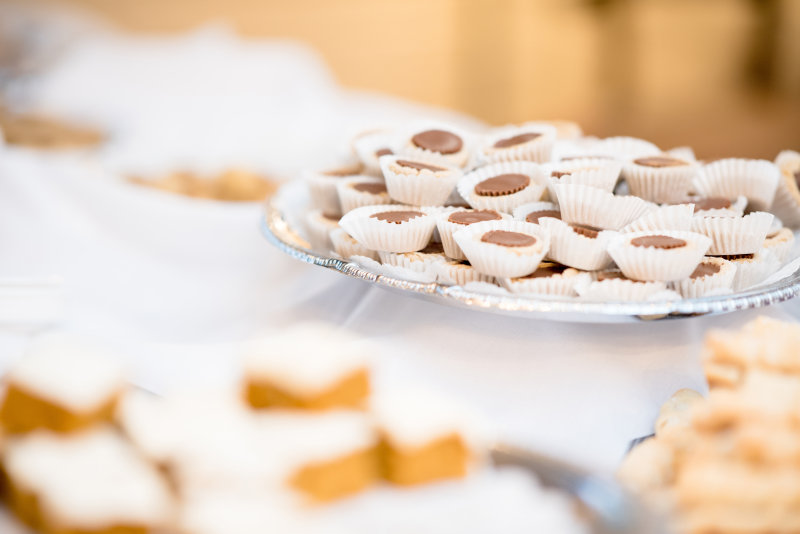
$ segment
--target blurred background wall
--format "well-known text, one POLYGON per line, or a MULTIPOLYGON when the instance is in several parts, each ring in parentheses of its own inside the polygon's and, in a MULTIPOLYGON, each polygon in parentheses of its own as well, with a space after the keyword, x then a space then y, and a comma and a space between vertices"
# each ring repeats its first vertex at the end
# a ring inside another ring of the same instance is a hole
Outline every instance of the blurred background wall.
POLYGON ((645 137, 666 148, 686 144, 694 146, 700 157, 712 158, 733 155, 773 158, 779 149, 800 147, 800 0, 213 0, 61 0, 101 14, 124 29, 137 32, 176 32, 214 21, 228 21, 241 35, 301 39, 322 53, 342 85, 374 90, 467 112, 493 124, 544 118, 562 118, 579 121, 587 133, 602 135, 626 134, 645 137))

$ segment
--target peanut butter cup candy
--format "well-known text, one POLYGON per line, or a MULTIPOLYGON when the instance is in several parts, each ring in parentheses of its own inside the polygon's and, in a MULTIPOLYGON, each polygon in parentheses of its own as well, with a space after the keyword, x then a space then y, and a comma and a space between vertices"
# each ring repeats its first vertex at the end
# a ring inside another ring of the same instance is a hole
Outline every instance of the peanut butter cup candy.
POLYGON ((346 213, 358 207, 372 205, 389 204, 393 202, 388 193, 386 185, 382 179, 365 177, 343 179, 337 185, 337 190, 339 197, 342 212, 346 213))
POLYGON ((666 230, 683 231, 690 231, 694 212, 694 205, 690 203, 685 204, 667 205, 658 206, 652 209, 634 221, 624 227, 621 231, 622 233, 636 232, 666 230))
POLYGON ((310 210, 305 217, 305 227, 312 249, 323 252, 327 252, 333 249, 333 245, 330 238, 330 233, 339 228, 339 216, 325 213, 320 210, 310 210))
POLYGON ((550 163, 543 166, 548 180, 548 189, 551 198, 557 198, 553 186, 560 184, 577 184, 591 186, 609 192, 613 192, 621 174, 622 164, 616 160, 606 159, 579 159, 565 162, 550 163))
POLYGON ((708 236, 711 240, 711 246, 708 252, 709 255, 730 255, 754 253, 762 248, 774 216, 766 212, 753 212, 742 217, 694 217, 692 221, 692 231, 708 236))
POLYGON ((545 178, 541 167, 535 163, 520 161, 512 161, 492 164, 476 169, 465 175, 458 183, 458 192, 473 208, 494 210, 505 213, 511 214, 515 208, 523 204, 540 200, 545 188, 545 178))
POLYGON ((567 266, 586 271, 593 271, 608 268, 612 261, 608 253, 608 247, 612 239, 617 236, 619 232, 573 224, 569 224, 554 218, 544 218, 539 221, 540 225, 549 231, 551 238, 550 248, 546 256, 551 260, 567 266))
POLYGON ((735 199, 728 199, 724 197, 705 197, 693 196, 688 198, 685 202, 694 204, 694 217, 741 217, 748 203, 746 197, 740 196, 735 199))
POLYGON ((539 224, 541 219, 549 217, 559 219, 561 218, 559 207, 555 204, 551 202, 545 202, 539 201, 521 205, 515 208, 513 212, 513 218, 519 220, 536 224, 539 224))
POLYGON ((469 225, 454 233, 454 238, 469 262, 477 271, 490 276, 514 278, 534 272, 548 250, 550 243, 549 233, 539 225, 513 220, 490 220, 469 225))
POLYGON ((370 250, 399 253, 420 251, 430 244, 432 234, 436 223, 434 217, 427 213, 426 209, 403 205, 381 205, 379 206, 367 206, 354 209, 343 216, 339 223, 342 228, 357 241, 370 250))
POLYGON ((329 215, 342 215, 337 185, 346 178, 362 177, 363 167, 359 162, 349 162, 341 165, 329 167, 322 170, 308 171, 304 173, 304 177, 308 184, 313 207, 329 215))
POLYGON ((467 284, 475 282, 494 283, 495 277, 478 272, 467 261, 449 260, 444 262, 439 262, 434 265, 433 269, 437 276, 437 282, 446 285, 453 285, 464 286, 467 284))
POLYGON ((778 167, 781 174, 771 210, 776 215, 788 226, 794 228, 800 227, 800 153, 790 150, 781 152, 776 158, 775 163, 778 167))
POLYGON ((437 160, 447 165, 459 168, 465 167, 469 162, 470 156, 470 135, 459 129, 446 124, 434 122, 420 122, 412 125, 404 131, 404 140, 398 153, 410 159, 437 160))
POLYGON ((711 239, 703 235, 691 232, 664 231, 654 232, 634 232, 620 235, 613 239, 608 248, 609 253, 623 274, 630 279, 642 281, 659 281, 668 282, 688 278, 702 260, 711 244, 711 239))
POLYGON ((343 259, 349 259, 355 256, 367 257, 375 261, 379 260, 377 252, 368 248, 361 244, 341 228, 337 228, 331 231, 329 236, 334 252, 343 259))
POLYGON ((693 187, 698 194, 705 197, 719 197, 733 199, 741 195, 747 197, 749 208, 753 210, 764 210, 769 209, 773 202, 780 180, 780 171, 776 165, 770 161, 738 158, 729 158, 714 161, 704 165, 694 181, 693 187))
POLYGON ((575 289, 581 299, 596 302, 633 302, 646 301, 656 297, 667 290, 666 282, 659 281, 643 281, 633 280, 627 277, 619 270, 609 270, 596 273, 593 280, 576 284, 575 289))
POLYGON ((764 282, 766 279, 779 270, 780 264, 778 259, 771 250, 762 249, 752 254, 745 254, 730 256, 724 256, 722 257, 737 266, 732 288, 736 292, 746 290, 764 282))
POLYGON ((409 269, 413 271, 430 273, 435 277, 432 264, 447 261, 441 243, 430 242, 422 251, 404 253, 384 252, 378 252, 379 259, 383 265, 393 265, 409 269))
POLYGON ((510 292, 518 294, 541 295, 571 297, 577 296, 575 286, 580 283, 587 283, 592 280, 590 274, 556 263, 544 262, 539 265, 535 271, 523 277, 511 278, 501 278, 498 282, 510 292))
POLYGON ((465 260, 466 258, 453 237, 454 233, 466 226, 480 222, 489 221, 498 221, 510 218, 507 214, 503 214, 494 210, 457 209, 450 211, 446 211, 437 215, 437 228, 444 250, 445 255, 456 260, 465 260))
POLYGON ((576 184, 558 184, 553 187, 560 207, 562 220, 568 223, 610 230, 619 230, 637 219, 655 207, 650 203, 634 196, 622 196, 613 194, 594 187, 576 184))
POLYGON ((388 130, 371 130, 358 135, 352 140, 351 145, 357 157, 364 167, 366 173, 377 176, 381 176, 381 171, 379 162, 380 158, 386 155, 393 155, 398 152, 396 134, 388 130))
POLYGON ((725 294, 731 292, 737 268, 735 264, 724 259, 715 257, 705 257, 689 277, 672 283, 674 288, 683 298, 697 298, 705 296, 725 294))
POLYGON ((699 168, 697 164, 665 154, 633 158, 623 166, 622 175, 626 181, 632 194, 649 201, 659 203, 671 203, 679 201, 686 197, 691 189, 699 168))
POLYGON ((450 196, 462 175, 458 168, 428 156, 422 155, 404 156, 388 156, 382 157, 380 163, 389 196, 396 201, 413 205, 436 206, 443 206, 450 196))
POLYGON ((773 253, 780 263, 782 265, 794 258, 791 254, 794 246, 795 240, 794 232, 788 228, 782 228, 772 235, 767 237, 763 245, 765 249, 773 253))
POLYGON ((538 163, 544 163, 550 161, 553 148, 557 133, 556 128, 551 125, 539 123, 535 124, 531 123, 520 127, 511 126, 496 129, 486 136, 480 150, 481 160, 487 163, 494 163, 514 161, 528 161, 538 163))

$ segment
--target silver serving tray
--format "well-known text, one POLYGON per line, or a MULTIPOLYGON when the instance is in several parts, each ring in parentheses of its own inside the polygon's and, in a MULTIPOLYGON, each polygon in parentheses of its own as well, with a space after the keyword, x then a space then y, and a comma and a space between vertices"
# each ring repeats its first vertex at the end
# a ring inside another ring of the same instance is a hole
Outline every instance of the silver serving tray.
POLYGON ((287 254, 302 261, 337 271, 345 275, 410 295, 454 306, 502 314, 572 322, 613 323, 659 320, 727 313, 739 310, 762 307, 790 299, 800 294, 800 268, 780 280, 773 283, 730 295, 668 301, 628 302, 591 302, 555 297, 520 297, 512 295, 496 295, 469 291, 459 286, 449 286, 436 283, 418 283, 373 273, 353 263, 313 250, 303 236, 303 217, 309 205, 308 191, 304 183, 297 181, 284 185, 267 203, 261 229, 266 239, 287 254))

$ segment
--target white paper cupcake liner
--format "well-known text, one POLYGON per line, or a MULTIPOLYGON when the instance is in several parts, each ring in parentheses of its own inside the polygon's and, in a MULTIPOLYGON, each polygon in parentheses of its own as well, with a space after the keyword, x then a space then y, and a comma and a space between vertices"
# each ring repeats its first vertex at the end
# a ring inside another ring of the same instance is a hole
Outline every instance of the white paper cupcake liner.
POLYGON ((355 209, 344 215, 338 224, 358 242, 371 250, 393 252, 413 252, 421 250, 427 246, 430 241, 436 222, 434 216, 426 214, 399 224, 384 222, 370 216, 374 214, 389 211, 423 210, 418 208, 402 205, 383 205, 379 206, 367 206, 355 209))
POLYGON ((668 282, 688 278, 705 255, 711 244, 711 239, 704 235, 691 232, 667 231, 658 230, 654 232, 635 232, 618 235, 609 245, 608 252, 624 275, 628 278, 641 281, 659 281, 668 282), (637 238, 652 235, 661 235, 684 240, 688 244, 684 246, 672 249, 661 249, 653 247, 634 246, 630 242, 637 238))
POLYGON ((695 211, 694 216, 697 217, 741 217, 744 213, 744 211, 747 206, 747 198, 741 195, 734 200, 729 208, 708 209, 695 211))
POLYGON ((698 174, 694 182, 694 187, 697 193, 703 196, 710 197, 736 198, 741 194, 748 199, 750 209, 765 210, 771 206, 780 180, 780 173, 777 166, 770 161, 736 158, 730 158, 715 161, 704 166, 698 174))
POLYGON ((354 178, 341 180, 337 185, 337 191, 339 198, 342 213, 346 213, 356 208, 371 205, 389 204, 394 203, 388 193, 380 194, 373 194, 366 192, 361 192, 354 189, 351 185, 361 183, 383 183, 383 180, 374 178, 354 178))
POLYGON ((693 164, 662 167, 648 167, 631 161, 624 165, 622 171, 622 177, 626 180, 631 194, 652 202, 661 203, 669 203, 682 201, 689 193, 698 169, 697 165, 693 164))
POLYGON ((389 195, 394 201, 419 206, 442 206, 448 199, 462 175, 461 171, 455 167, 446 165, 429 157, 386 156, 381 158, 380 163, 389 195), (429 170, 417 170, 396 165, 398 159, 404 159, 437 166, 446 170, 434 172, 429 170))
POLYGON ((735 260, 732 261, 737 267, 732 289, 736 292, 742 291, 761 283, 774 273, 780 268, 780 263, 776 257, 768 250, 761 250, 756 252, 753 259, 735 260))
POLYGON ((383 149, 389 149, 393 154, 398 150, 396 134, 387 130, 376 130, 357 136, 352 143, 353 149, 359 159, 369 174, 377 175, 381 175, 379 157, 376 152, 383 149))
POLYGON ((702 277, 696 278, 688 278, 673 282, 673 287, 683 298, 697 298, 713 294, 719 294, 719 292, 732 289, 737 268, 735 264, 721 258, 707 257, 701 261, 718 264, 720 268, 719 272, 702 277))
POLYGON ((584 159, 550 164, 543 166, 547 177, 549 195, 553 198, 557 198, 553 186, 560 184, 579 184, 598 188, 608 192, 613 192, 621 173, 622 165, 619 161, 588 158, 584 159), (552 176, 553 171, 567 172, 571 173, 558 178, 552 176))
POLYGON ((311 246, 314 250, 326 252, 326 253, 334 249, 330 238, 330 232, 340 227, 337 223, 324 217, 321 210, 311 210, 306 214, 305 221, 305 226, 311 246))
MULTIPOLYGON (((453 237, 454 233, 464 228, 469 225, 455 223, 448 221, 448 217, 455 211, 475 211, 473 210, 451 210, 437 215, 437 230, 442 243, 445 255, 454 260, 464 260, 467 258, 453 237)), ((498 212, 503 219, 508 219, 509 215, 498 212)))
POLYGON ((442 253, 426 253, 420 252, 400 253, 396 253, 380 251, 378 254, 380 260, 383 265, 392 265, 412 270, 418 272, 428 272, 433 268, 433 264, 447 261, 442 253))
POLYGON ((353 256, 363 256, 377 261, 378 257, 377 252, 369 249, 363 245, 359 243, 341 228, 337 228, 329 233, 329 237, 334 251, 341 257, 345 259, 349 259, 353 256))
POLYGON ((585 225, 603 229, 618 230, 637 219, 653 208, 652 204, 633 196, 620 196, 589 186, 573 184, 561 184, 554 186, 561 212, 562 220, 569 223, 585 225))
POLYGON ((341 169, 349 169, 350 174, 339 176, 333 176, 325 174, 325 171, 305 171, 303 174, 305 180, 308 184, 310 194, 313 207, 329 215, 342 215, 337 188, 337 184, 345 178, 361 176, 362 166, 358 163, 348 163, 341 166, 341 169))
POLYGON ((443 164, 461 168, 467 167, 471 159, 472 147, 475 143, 474 136, 460 129, 438 121, 416 121, 404 129, 401 137, 403 141, 397 152, 405 159, 412 159, 425 158, 432 163, 436 161, 443 164), (412 143, 412 138, 415 134, 430 130, 444 130, 459 136, 463 144, 459 152, 451 154, 443 154, 418 147, 412 143))
POLYGON ((495 283, 493 283, 482 281, 471 281, 462 286, 464 290, 476 293, 503 296, 509 295, 509 292, 505 288, 501 287, 495 283))
POLYGON ((497 281, 510 292, 516 294, 545 295, 573 297, 578 295, 574 288, 579 284, 585 284, 591 281, 591 276, 587 273, 579 271, 575 269, 569 268, 562 273, 547 277, 533 278, 502 278, 497 281))
POLYGON ((437 276, 437 281, 445 285, 456 285, 463 286, 471 282, 482 282, 493 283, 495 279, 493 276, 486 275, 477 271, 468 263, 457 261, 447 261, 443 262, 438 262, 433 265, 433 270, 437 276))
POLYGON ((533 212, 544 211, 555 211, 560 212, 558 205, 552 202, 539 201, 535 202, 527 203, 514 208, 513 213, 513 218, 521 221, 525 221, 527 215, 533 212))
POLYGON ((616 231, 600 231, 595 239, 578 234, 566 223, 554 218, 542 218, 539 224, 550 232, 550 246, 547 257, 554 261, 580 270, 591 271, 606 269, 613 261, 608 253, 608 247, 612 239, 618 235, 616 231))
POLYGON ((634 302, 645 301, 652 296, 666 290, 666 283, 662 282, 639 282, 630 280, 618 279, 610 279, 601 281, 593 281, 583 284, 577 284, 575 287, 577 293, 582 299, 595 302, 599 301, 610 302, 634 302))
POLYGON ((593 144, 589 150, 602 155, 607 155, 624 160, 658 155, 663 152, 654 144, 648 141, 632 137, 620 136, 616 136, 599 140, 593 144))
POLYGON ((782 151, 776 159, 776 165, 778 165, 781 175, 772 206, 770 211, 780 218, 787 226, 796 227, 800 226, 800 194, 794 174, 795 172, 800 171, 800 153, 793 151, 782 151))
POLYGON ((519 127, 508 127, 497 129, 486 136, 481 146, 480 153, 480 160, 488 164, 515 161, 528 161, 538 163, 544 163, 550 161, 557 134, 556 128, 547 124, 530 124, 519 127), (494 144, 501 140, 525 133, 539 133, 539 137, 524 143, 505 148, 494 148, 494 144))
POLYGON ((791 229, 787 228, 781 228, 774 236, 767 238, 764 242, 764 248, 770 251, 777 258, 781 265, 785 264, 790 258, 795 242, 795 236, 791 229))
POLYGON ((524 276, 532 272, 536 269, 549 248, 550 242, 549 233, 539 225, 513 220, 485 221, 467 226, 454 234, 454 239, 461 248, 471 265, 479 272, 497 277, 506 277, 511 278, 524 276), (536 237, 536 243, 529 247, 507 247, 481 241, 481 235, 493 230, 500 230, 522 233, 536 237))
POLYGON ((739 218, 725 217, 694 217, 692 221, 692 231, 706 235, 713 241, 709 250, 708 255, 726 255, 749 254, 761 249, 772 221, 773 215, 765 212, 754 212, 739 218))
POLYGON ((773 215, 773 218, 766 236, 768 238, 773 237, 779 233, 784 227, 782 221, 777 217, 773 215))
POLYGON ((540 200, 545 187, 545 179, 544 174, 540 166, 532 162, 512 161, 491 164, 474 170, 462 177, 457 186, 459 194, 475 209, 491 209, 510 214, 517 207, 523 204, 540 200), (475 194, 475 186, 485 180, 504 174, 524 174, 530 178, 530 183, 525 189, 512 194, 500 196, 483 196, 475 194))
POLYGON ((631 223, 622 228, 621 232, 625 233, 636 232, 649 232, 659 230, 690 231, 694 210, 693 204, 678 204, 676 205, 666 205, 655 208, 646 213, 631 223))

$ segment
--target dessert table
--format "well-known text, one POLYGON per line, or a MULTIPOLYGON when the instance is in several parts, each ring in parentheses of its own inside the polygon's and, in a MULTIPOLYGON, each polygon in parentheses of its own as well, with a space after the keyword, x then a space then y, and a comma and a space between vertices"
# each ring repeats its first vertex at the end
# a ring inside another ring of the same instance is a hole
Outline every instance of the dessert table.
POLYGON ((380 345, 378 381, 430 384, 481 410, 496 426, 503 441, 544 451, 607 473, 615 469, 632 439, 649 433, 660 405, 678 388, 706 389, 698 356, 707 329, 736 327, 761 314, 793 320, 800 316, 800 302, 791 301, 764 309, 717 316, 633 324, 574 324, 500 316, 442 306, 395 293, 297 262, 269 245, 258 232, 262 206, 256 203, 228 204, 182 197, 129 184, 107 169, 153 171, 192 163, 207 168, 243 161, 288 178, 328 156, 320 151, 337 134, 343 142, 362 125, 424 115, 475 125, 469 118, 369 94, 339 89, 314 55, 289 45, 241 50, 228 34, 216 30, 180 41, 116 42, 111 36, 107 48, 88 48, 60 66, 38 94, 44 108, 101 123, 110 117, 118 135, 103 154, 51 154, 0 146, 0 278, 6 280, 22 277, 50 284, 32 305, 28 296, 4 289, 0 294, 0 374, 21 352, 29 336, 54 325, 102 338, 124 353, 139 386, 157 392, 188 386, 220 385, 235 380, 238 343, 263 331, 299 320, 329 320, 373 339, 380 345), (224 107, 211 113, 216 122, 192 116, 220 91, 252 86, 248 73, 264 60, 288 70, 278 85, 300 84, 306 91, 264 94, 269 84, 259 77, 259 91, 229 92, 224 107), (112 44, 119 52, 141 58, 107 76, 93 94, 83 94, 83 77, 113 56, 112 44), (216 145, 212 128, 232 129, 241 140, 257 134, 254 143, 216 145), (283 98, 248 123, 241 115, 272 96, 283 98), (170 77, 169 60, 192 66, 194 76, 170 77), (230 83, 203 85, 214 65, 223 70, 230 83), (139 80, 142 91, 109 97, 124 90, 124 73, 139 80), (7 313, 27 304, 32 306, 28 319, 14 322, 7 313), (181 127, 149 135, 165 118, 181 127), (164 56, 153 68, 140 54, 164 56), (231 54, 244 58, 231 67, 231 54), (285 106, 280 116, 268 114, 285 106))

